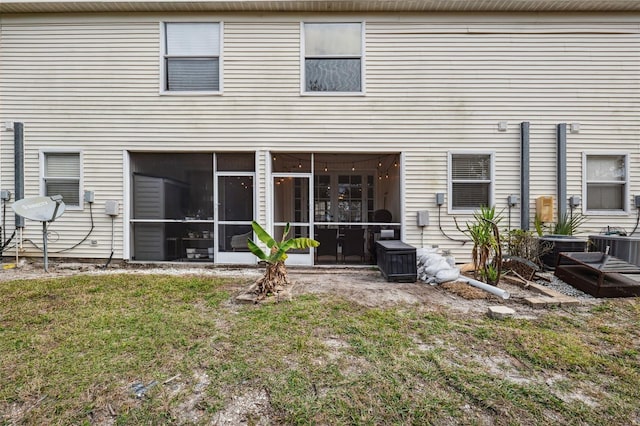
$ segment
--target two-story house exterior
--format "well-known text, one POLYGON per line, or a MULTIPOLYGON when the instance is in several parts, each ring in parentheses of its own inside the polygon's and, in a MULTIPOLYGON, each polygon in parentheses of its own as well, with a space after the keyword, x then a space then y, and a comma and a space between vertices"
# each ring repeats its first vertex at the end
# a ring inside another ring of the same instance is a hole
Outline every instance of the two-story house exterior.
MULTIPOLYGON (((289 222, 295 235, 322 238, 324 251, 293 253, 291 263, 370 263, 372 243, 382 229, 414 246, 439 245, 465 261, 471 250, 453 221, 463 224, 481 204, 503 210, 503 226, 532 228, 538 197, 553 196, 553 218, 570 209, 588 217, 581 233, 596 233, 609 225, 632 230, 638 218, 634 195, 640 195, 640 3, 626 0, 597 1, 533 0, 291 1, 60 1, 2 0, 0 8, 0 187, 13 195, 4 204, 2 239, 8 240, 16 225, 11 207, 18 186, 26 197, 63 194, 67 211, 50 226, 49 256, 113 259, 152 261, 205 261, 220 264, 255 264, 245 245, 254 219, 278 236, 289 222), (16 172, 17 156, 25 168, 16 172)), ((27 219, 4 253, 39 256, 41 224, 27 219)))

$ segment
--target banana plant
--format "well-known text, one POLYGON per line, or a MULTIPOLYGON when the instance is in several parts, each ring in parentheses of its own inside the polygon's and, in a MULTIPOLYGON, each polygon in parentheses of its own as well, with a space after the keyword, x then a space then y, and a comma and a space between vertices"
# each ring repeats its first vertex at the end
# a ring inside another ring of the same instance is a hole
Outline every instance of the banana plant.
POLYGON ((256 302, 270 295, 277 296, 290 284, 284 263, 287 258, 287 251, 294 249, 303 249, 319 246, 319 242, 313 239, 304 237, 294 238, 287 238, 290 230, 290 223, 286 224, 281 240, 278 242, 256 222, 252 221, 252 227, 254 232, 260 241, 267 246, 268 252, 263 251, 252 239, 248 239, 247 244, 250 251, 261 260, 265 261, 267 264, 264 276, 257 281, 252 287, 252 291, 257 295, 256 302))
POLYGON ((256 222, 252 221, 252 227, 254 232, 260 241, 266 245, 270 252, 266 253, 251 239, 248 240, 248 248, 253 254, 261 260, 265 261, 270 264, 275 264, 287 260, 287 252, 291 249, 304 249, 319 246, 319 242, 310 238, 302 237, 287 239, 290 229, 290 223, 286 224, 281 241, 279 243, 256 222))

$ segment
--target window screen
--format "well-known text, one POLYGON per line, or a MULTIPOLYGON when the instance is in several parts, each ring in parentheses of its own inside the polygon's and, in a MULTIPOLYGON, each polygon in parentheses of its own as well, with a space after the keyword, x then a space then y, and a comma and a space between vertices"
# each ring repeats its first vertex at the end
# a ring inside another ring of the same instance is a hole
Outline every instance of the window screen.
POLYGON ((471 210, 490 205, 491 201, 491 190, 492 178, 491 173, 492 167, 490 154, 451 154, 450 162, 451 172, 451 201, 453 210, 471 210))
POLYGON ((305 80, 305 92, 362 92, 362 23, 305 23, 304 28, 305 41, 304 48, 305 62, 304 66, 305 80))
POLYGON ((80 153, 45 153, 44 164, 44 191, 46 196, 58 195, 62 195, 64 203, 68 206, 80 206, 80 153))
POLYGON ((166 45, 165 58, 165 89, 169 91, 220 91, 220 68, 219 64, 220 52, 220 23, 165 23, 166 45))

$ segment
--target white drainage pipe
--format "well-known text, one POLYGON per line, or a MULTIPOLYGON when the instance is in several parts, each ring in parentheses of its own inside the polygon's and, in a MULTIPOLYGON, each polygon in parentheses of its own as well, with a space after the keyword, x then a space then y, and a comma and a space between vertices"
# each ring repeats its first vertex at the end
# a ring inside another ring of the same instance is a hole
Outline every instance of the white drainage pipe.
POLYGON ((467 283, 475 287, 479 288, 504 299, 509 299, 510 295, 508 292, 495 286, 491 285, 469 278, 460 276, 457 281, 462 281, 467 283))

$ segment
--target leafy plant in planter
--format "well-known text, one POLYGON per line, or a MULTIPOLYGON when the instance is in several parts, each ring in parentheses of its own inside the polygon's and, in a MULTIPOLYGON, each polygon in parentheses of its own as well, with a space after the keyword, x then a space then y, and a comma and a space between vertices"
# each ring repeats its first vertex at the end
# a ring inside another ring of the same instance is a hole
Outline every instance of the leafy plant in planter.
POLYGON ((260 241, 267 245, 268 253, 264 252, 252 239, 248 239, 247 244, 250 251, 257 257, 267 263, 264 276, 253 285, 250 290, 257 295, 256 302, 270 295, 276 295, 283 290, 290 284, 284 263, 288 256, 286 252, 292 249, 303 249, 319 246, 319 242, 313 239, 301 237, 287 239, 290 229, 289 222, 285 227, 281 241, 279 243, 261 227, 257 222, 253 221, 252 226, 253 230, 260 241))
POLYGON ((581 251, 585 251, 587 242, 586 241, 574 236, 580 226, 586 221, 586 217, 581 214, 574 215, 565 213, 559 217, 557 222, 546 227, 537 215, 534 223, 539 239, 541 247, 546 247, 546 249, 541 248, 541 261, 547 268, 554 268, 558 260, 559 253, 567 251, 572 252, 581 251))
POLYGON ((496 212, 495 207, 483 207, 474 213, 474 222, 466 223, 467 230, 462 229, 456 224, 457 228, 466 234, 470 237, 474 244, 472 251, 472 256, 474 267, 474 278, 482 280, 496 286, 500 279, 502 264, 502 252, 498 227, 497 225, 501 219, 500 214, 496 212))
MULTIPOLYGON (((581 225, 586 221, 586 217, 580 213, 575 215, 566 213, 559 217, 557 222, 547 227, 549 231, 546 234, 571 236, 575 234, 581 225)), ((544 224, 536 214, 534 225, 538 236, 542 236, 545 235, 545 228, 544 224)))

